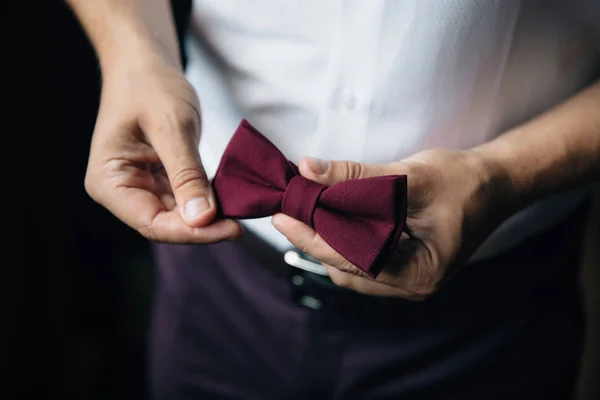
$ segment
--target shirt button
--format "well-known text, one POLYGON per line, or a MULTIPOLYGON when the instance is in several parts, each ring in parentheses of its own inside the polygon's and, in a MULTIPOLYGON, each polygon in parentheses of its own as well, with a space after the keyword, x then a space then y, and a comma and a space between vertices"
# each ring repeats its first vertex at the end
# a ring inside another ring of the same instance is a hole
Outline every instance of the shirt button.
POLYGON ((357 102, 357 100, 355 94, 349 88, 345 88, 341 91, 340 96, 340 102, 343 110, 346 111, 351 111, 355 109, 357 102))

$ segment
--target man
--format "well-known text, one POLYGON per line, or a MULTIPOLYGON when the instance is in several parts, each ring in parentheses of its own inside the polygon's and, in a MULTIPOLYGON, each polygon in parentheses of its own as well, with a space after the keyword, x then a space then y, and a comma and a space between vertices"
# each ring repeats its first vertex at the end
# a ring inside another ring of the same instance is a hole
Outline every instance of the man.
POLYGON ((332 399, 339 398, 398 399, 562 399, 570 397, 581 349, 581 319, 576 280, 577 253, 589 185, 600 178, 600 106, 598 9, 585 2, 420 1, 196 1, 187 81, 184 76, 167 0, 69 0, 98 52, 103 78, 102 96, 85 183, 89 195, 150 240, 166 243, 156 246, 159 274, 153 335, 151 376, 155 398, 168 399, 332 399), (311 228, 283 214, 244 223, 244 236, 239 221, 216 219, 215 197, 209 181, 240 118, 247 118, 299 167, 302 176, 327 185, 350 179, 401 174, 409 176, 407 229, 397 246, 396 258, 373 280, 331 249, 311 228), (283 263, 283 252, 294 247, 324 263, 309 273, 283 263))

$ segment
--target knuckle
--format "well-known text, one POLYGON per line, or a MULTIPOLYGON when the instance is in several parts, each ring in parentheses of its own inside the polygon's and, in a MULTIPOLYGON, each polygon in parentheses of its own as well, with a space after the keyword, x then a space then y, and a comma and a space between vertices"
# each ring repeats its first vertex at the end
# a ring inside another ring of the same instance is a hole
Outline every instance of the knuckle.
POLYGON ((149 240, 154 241, 154 235, 153 230, 151 225, 147 225, 138 229, 138 232, 144 237, 149 240))
POLYGON ((363 176, 363 166, 361 163, 353 162, 348 162, 347 165, 347 175, 348 179, 357 179, 363 176))
POLYGON ((335 274, 331 274, 330 277, 333 283, 338 286, 343 288, 350 289, 351 287, 351 279, 346 274, 336 273, 335 274))
POLYGON ((153 131, 159 134, 171 135, 174 132, 184 133, 185 135, 195 139, 199 139, 199 135, 201 123, 200 115, 196 108, 191 104, 179 102, 173 102, 161 107, 161 110, 158 114, 153 111, 144 117, 142 116, 141 125, 147 127, 146 131, 151 134, 153 131))
POLYGON ((86 192, 91 198, 95 198, 95 185, 93 180, 90 174, 86 173, 84 180, 84 188, 86 192))
POLYGON ((154 228, 154 217, 145 216, 138 221, 139 224, 136 230, 145 238, 151 241, 156 242, 161 242, 154 228))
POLYGON ((172 190, 180 190, 193 185, 200 185, 204 188, 207 184, 207 178, 206 174, 201 167, 197 166, 189 167, 181 168, 175 172, 171 178, 171 182, 172 190))
POLYGON ((311 254, 312 254, 312 249, 314 249, 316 245, 317 246, 319 241, 321 240, 319 235, 316 232, 312 237, 312 238, 301 245, 301 249, 304 253, 311 254))
POLYGON ((89 197, 95 201, 99 203, 101 202, 101 194, 102 192, 99 188, 99 184, 98 180, 95 175, 89 172, 89 169, 86 173, 84 180, 84 188, 89 197))
POLYGON ((351 273, 355 275, 358 275, 357 268, 351 263, 348 260, 344 259, 337 267, 338 269, 347 273, 351 273))
POLYGON ((140 234, 146 239, 150 241, 158 243, 162 242, 157 235, 154 229, 153 228, 152 223, 150 223, 142 226, 141 228, 137 229, 138 233, 140 234))
POLYGON ((179 108, 174 112, 177 123, 178 128, 182 131, 188 133, 196 134, 199 130, 201 121, 200 120, 200 115, 190 105, 190 108, 183 110, 179 108))
POLYGON ((428 298, 434 295, 439 289, 445 274, 445 269, 436 258, 434 252, 430 251, 422 251, 417 253, 413 260, 412 264, 409 268, 412 272, 408 281, 408 290, 412 293, 419 297, 428 298))
POLYGON ((429 298, 438 292, 440 286, 441 280, 441 276, 435 273, 431 273, 421 277, 411 289, 411 292, 417 296, 425 298, 429 298))
POLYGON ((438 290, 438 289, 437 285, 425 285, 425 286, 414 288, 413 291, 416 300, 424 300, 434 295, 438 290))

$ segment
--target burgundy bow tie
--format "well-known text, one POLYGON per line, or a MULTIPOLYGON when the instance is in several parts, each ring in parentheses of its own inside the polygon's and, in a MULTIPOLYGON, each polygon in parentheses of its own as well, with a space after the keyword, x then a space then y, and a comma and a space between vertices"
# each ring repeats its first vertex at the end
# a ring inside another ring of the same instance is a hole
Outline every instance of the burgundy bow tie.
POLYGON ((213 182, 220 216, 228 218, 243 219, 264 217, 282 212, 312 227, 334 250, 372 277, 376 277, 387 261, 399 239, 405 224, 406 212, 406 176, 384 176, 344 181, 328 187, 300 176, 296 166, 285 158, 278 149, 246 120, 242 120, 226 149, 213 182))

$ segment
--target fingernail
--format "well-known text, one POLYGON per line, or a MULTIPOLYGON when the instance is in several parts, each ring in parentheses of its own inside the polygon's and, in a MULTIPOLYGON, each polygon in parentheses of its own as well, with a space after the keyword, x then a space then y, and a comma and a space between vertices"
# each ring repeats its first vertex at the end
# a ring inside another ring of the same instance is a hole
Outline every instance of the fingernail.
POLYGON ((206 197, 199 197, 188 201, 185 205, 184 212, 185 218, 189 220, 194 218, 200 215, 211 207, 206 197))
POLYGON ((283 226, 281 222, 282 215, 280 214, 275 214, 271 219, 271 224, 279 231, 283 230, 283 226))
POLYGON ((271 220, 272 224, 276 229, 281 230, 281 226, 279 218, 277 216, 273 216, 271 220))
POLYGON ((329 167, 329 163, 330 162, 315 158, 308 158, 307 160, 309 168, 317 175, 324 175, 327 171, 329 167))

